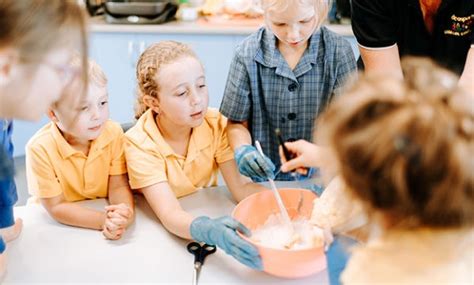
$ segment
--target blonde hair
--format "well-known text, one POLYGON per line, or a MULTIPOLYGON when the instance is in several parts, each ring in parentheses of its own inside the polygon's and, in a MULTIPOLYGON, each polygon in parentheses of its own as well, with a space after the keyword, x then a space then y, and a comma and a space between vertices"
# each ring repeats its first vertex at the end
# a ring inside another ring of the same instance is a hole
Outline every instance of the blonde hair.
MULTIPOLYGON (((86 19, 84 11, 77 5, 77 1, 71 0, 0 0, 0 48, 12 46, 19 54, 19 61, 27 63, 39 63, 47 53, 57 47, 69 43, 72 38, 80 40, 80 52, 83 66, 87 66, 87 48, 86 19)), ((87 84, 86 70, 83 68, 83 76, 84 84, 87 84)))
POLYGON ((426 226, 431 227, 459 227, 472 226, 474 211, 474 161, 474 119, 471 99, 457 87, 457 77, 449 71, 442 69, 429 60, 411 58, 402 61, 405 81, 390 77, 372 76, 362 76, 346 93, 331 104, 319 122, 318 138, 329 145, 335 155, 338 168, 351 193, 365 204, 367 209, 373 213, 380 213, 396 226, 405 228, 426 226))
MULTIPOLYGON (((99 87, 103 87, 106 86, 108 81, 106 76, 103 70, 94 60, 90 59, 88 59, 87 64, 87 71, 86 71, 88 79, 89 79, 89 83, 92 83, 99 87)), ((75 56, 71 62, 71 66, 76 69, 81 68, 82 64, 81 65, 81 60, 82 59, 77 56, 75 56)))
POLYGON ((163 42, 156 43, 147 48, 141 55, 138 61, 137 66, 136 75, 138 83, 137 102, 135 110, 135 118, 139 119, 143 113, 145 113, 148 108, 143 101, 143 97, 147 95, 159 100, 158 96, 160 88, 156 80, 156 76, 159 72, 162 66, 172 63, 178 59, 184 57, 192 57, 197 59, 197 56, 189 46, 183 43, 172 41, 161 41, 163 42))
POLYGON ((318 20, 316 26, 316 31, 322 25, 327 18, 329 10, 329 0, 261 0, 261 5, 265 15, 266 15, 269 10, 272 10, 280 12, 287 10, 289 6, 300 4, 306 4, 313 5, 316 13, 318 16, 318 20))
MULTIPOLYGON (((88 79, 88 84, 93 84, 98 87, 106 87, 108 81, 106 76, 104 72, 100 66, 96 62, 91 59, 87 59, 87 69, 85 72, 88 79)), ((78 88, 87 87, 82 85, 82 81, 79 81, 80 78, 74 77, 70 83, 66 85, 64 92, 69 95, 74 97, 77 93, 78 88)), ((69 64, 70 68, 74 71, 82 70, 82 58, 76 53, 69 64)), ((87 91, 87 88, 83 89, 87 91)))

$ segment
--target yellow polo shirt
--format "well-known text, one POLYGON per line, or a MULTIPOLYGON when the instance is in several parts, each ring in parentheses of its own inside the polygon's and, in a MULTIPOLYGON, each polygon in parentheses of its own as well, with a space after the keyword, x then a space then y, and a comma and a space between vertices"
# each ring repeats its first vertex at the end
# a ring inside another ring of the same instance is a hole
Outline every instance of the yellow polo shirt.
POLYGON ((233 159, 233 152, 230 147, 225 129, 227 120, 215 109, 209 108, 201 125, 193 129, 186 157, 176 154, 162 136, 157 126, 153 112, 149 110, 139 118, 135 126, 128 130, 125 134, 126 138, 125 149, 130 184, 132 189, 143 188, 161 182, 167 181, 177 197, 181 197, 192 193, 203 187, 213 186, 217 185, 217 172, 219 164, 233 159))
POLYGON ((126 166, 123 148, 124 136, 121 126, 113 121, 108 121, 99 137, 92 142, 88 156, 70 146, 64 138, 55 124, 51 122, 38 131, 30 140, 26 147, 26 167, 28 188, 30 194, 39 198, 48 198, 57 196, 62 193, 67 201, 77 201, 87 199, 103 198, 108 196, 108 180, 110 175, 120 175, 126 173, 126 166))

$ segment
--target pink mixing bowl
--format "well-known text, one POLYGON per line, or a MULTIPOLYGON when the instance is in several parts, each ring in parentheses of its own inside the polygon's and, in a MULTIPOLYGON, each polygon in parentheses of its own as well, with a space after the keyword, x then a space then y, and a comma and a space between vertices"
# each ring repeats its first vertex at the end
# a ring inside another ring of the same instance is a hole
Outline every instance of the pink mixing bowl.
MULTIPOLYGON (((241 236, 255 246, 259 251, 263 263, 264 271, 272 275, 285 278, 299 278, 308 276, 326 269, 326 260, 323 247, 291 250, 292 249, 278 249, 267 247, 248 238, 241 235, 241 236)), ((279 213, 279 209, 276 200, 271 190, 256 193, 246 198, 239 203, 232 212, 232 216, 250 229, 253 230, 264 223, 270 215, 279 213)), ((279 190, 283 202, 291 219, 298 216, 298 206, 302 194, 303 200, 299 212, 299 216, 304 216, 310 218, 313 205, 313 200, 318 197, 311 190, 301 189, 294 189, 284 188, 279 190)))

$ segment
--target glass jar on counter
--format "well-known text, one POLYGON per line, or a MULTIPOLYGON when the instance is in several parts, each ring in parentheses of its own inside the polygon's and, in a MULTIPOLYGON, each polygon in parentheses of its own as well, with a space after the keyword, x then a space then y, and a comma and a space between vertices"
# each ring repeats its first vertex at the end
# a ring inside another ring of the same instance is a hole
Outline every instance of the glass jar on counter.
POLYGON ((204 4, 204 0, 179 0, 180 4, 176 16, 179 20, 186 21, 194 21, 198 19, 199 15, 199 8, 204 4))

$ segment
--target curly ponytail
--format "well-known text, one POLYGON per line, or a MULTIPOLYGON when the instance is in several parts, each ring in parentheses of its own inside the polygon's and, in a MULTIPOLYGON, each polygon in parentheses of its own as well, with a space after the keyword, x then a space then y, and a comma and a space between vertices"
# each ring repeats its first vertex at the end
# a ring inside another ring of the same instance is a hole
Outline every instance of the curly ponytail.
POLYGON ((330 146, 335 155, 339 171, 354 196, 364 202, 367 209, 382 213, 393 221, 397 221, 397 226, 408 228, 421 226, 436 227, 457 227, 472 226, 474 214, 474 161, 474 119, 471 98, 457 87, 457 77, 426 59, 412 59, 402 61, 405 80, 390 77, 372 76, 362 76, 346 93, 331 104, 319 123, 318 138, 330 146))

